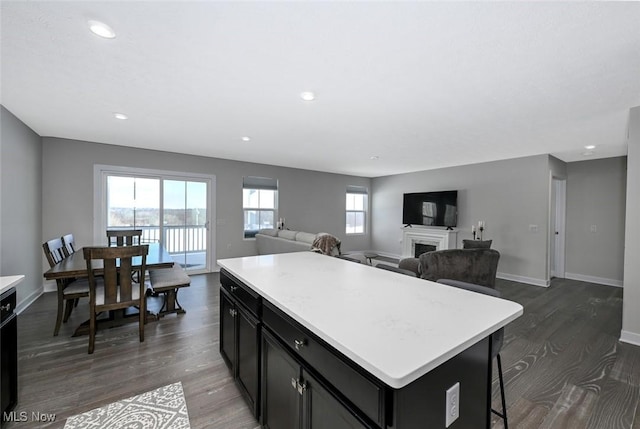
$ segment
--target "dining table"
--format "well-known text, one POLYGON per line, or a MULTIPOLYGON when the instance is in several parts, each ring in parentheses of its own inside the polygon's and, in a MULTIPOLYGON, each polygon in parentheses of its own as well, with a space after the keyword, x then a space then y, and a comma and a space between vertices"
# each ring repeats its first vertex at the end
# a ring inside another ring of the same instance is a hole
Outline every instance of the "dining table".
MULTIPOLYGON (((68 256, 45 272, 43 276, 47 280, 88 278, 87 266, 82 248, 68 256)), ((149 248, 146 260, 146 269, 150 270, 170 268, 174 266, 174 260, 167 250, 159 243, 148 243, 149 248)), ((125 323, 137 321, 137 309, 130 309, 123 311, 118 310, 110 312, 108 316, 100 318, 97 321, 100 329, 105 328, 119 326, 125 323)), ((156 313, 152 309, 158 306, 148 302, 147 307, 147 321, 154 321, 158 319, 159 308, 156 313)), ((87 320, 77 328, 72 336, 88 335, 89 330, 89 321, 87 320)), ((92 260, 92 267, 96 275, 102 274, 102 260, 92 260)), ((133 267, 140 266, 142 257, 134 257, 132 261, 133 267)), ((155 298, 152 296, 147 296, 148 300, 155 298)))
MULTIPOLYGON (((84 278, 88 277, 86 262, 84 258, 83 250, 80 249, 56 264, 44 273, 45 279, 49 280, 73 278, 84 278)), ((174 264, 174 260, 164 247, 159 243, 148 243, 149 249, 146 259, 146 268, 150 270, 153 269, 172 268, 174 264)), ((102 262, 98 260, 93 260, 92 265, 95 274, 101 274, 101 268, 102 262)), ((141 262, 141 257, 134 257, 132 261, 133 266, 139 266, 141 262)))

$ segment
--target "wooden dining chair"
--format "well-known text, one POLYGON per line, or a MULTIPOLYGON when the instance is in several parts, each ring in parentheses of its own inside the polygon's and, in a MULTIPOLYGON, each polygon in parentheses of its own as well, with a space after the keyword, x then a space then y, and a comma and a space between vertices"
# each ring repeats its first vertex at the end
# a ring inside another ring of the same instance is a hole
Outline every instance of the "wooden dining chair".
POLYGON ((68 256, 71 254, 75 253, 76 249, 75 242, 73 234, 67 234, 61 237, 61 238, 63 246, 62 249, 66 258, 68 256))
POLYGON ((90 291, 89 304, 90 310, 89 333, 89 344, 88 353, 93 354, 97 324, 96 320, 99 313, 106 311, 120 310, 136 306, 139 310, 139 334, 140 342, 144 342, 144 328, 146 313, 146 301, 144 280, 146 268, 146 257, 148 253, 148 245, 139 245, 135 246, 105 247, 84 247, 83 251, 86 262, 90 291), (102 260, 103 273, 100 277, 96 275, 92 264, 93 260, 102 260), (141 257, 141 262, 134 267, 133 257, 141 257), (132 281, 133 274, 139 272, 139 282, 132 281))
POLYGON ((106 233, 108 240, 109 246, 125 246, 140 245, 141 243, 142 229, 132 229, 130 230, 107 230, 106 233))
MULTIPOLYGON (((66 323, 69 318, 74 307, 80 298, 89 296, 89 284, 87 279, 66 278, 64 279, 56 279, 58 307, 57 312, 56 323, 54 329, 54 336, 57 336, 62 322, 66 323)), ((43 250, 50 266, 51 267, 61 262, 66 256, 63 243, 61 238, 56 238, 43 243, 43 250)))

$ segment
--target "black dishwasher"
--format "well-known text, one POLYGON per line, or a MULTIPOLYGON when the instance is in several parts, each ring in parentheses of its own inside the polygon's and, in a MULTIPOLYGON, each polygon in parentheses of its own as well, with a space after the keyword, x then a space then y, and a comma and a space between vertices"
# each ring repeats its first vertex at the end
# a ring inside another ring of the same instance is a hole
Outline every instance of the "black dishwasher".
POLYGON ((1 370, 0 377, 0 400, 2 416, 0 416, 0 425, 4 422, 5 413, 7 413, 13 409, 17 402, 17 316, 15 312, 16 300, 16 289, 12 287, 0 295, 0 366, 1 370))

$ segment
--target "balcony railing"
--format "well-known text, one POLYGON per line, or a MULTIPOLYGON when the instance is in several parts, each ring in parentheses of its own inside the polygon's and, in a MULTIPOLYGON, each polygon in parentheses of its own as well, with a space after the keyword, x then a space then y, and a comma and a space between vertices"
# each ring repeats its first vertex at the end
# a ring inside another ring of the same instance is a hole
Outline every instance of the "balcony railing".
MULTIPOLYGON (((179 226, 163 226, 164 237, 161 238, 160 227, 156 226, 136 226, 135 229, 142 229, 142 235, 141 239, 142 243, 148 243, 161 242, 165 248, 170 254, 185 253, 193 253, 206 252, 207 248, 207 231, 205 225, 183 225, 179 226)), ((109 229, 132 229, 133 227, 128 226, 126 227, 109 227, 109 229)))

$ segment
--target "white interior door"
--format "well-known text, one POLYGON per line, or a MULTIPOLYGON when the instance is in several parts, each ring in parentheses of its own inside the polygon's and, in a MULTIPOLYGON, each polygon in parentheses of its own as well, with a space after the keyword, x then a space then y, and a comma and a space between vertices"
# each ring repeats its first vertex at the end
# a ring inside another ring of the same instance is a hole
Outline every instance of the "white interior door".
POLYGON ((558 179, 553 178, 554 194, 554 211, 553 228, 552 253, 552 265, 551 273, 552 277, 565 278, 565 234, 566 212, 566 180, 558 179))

